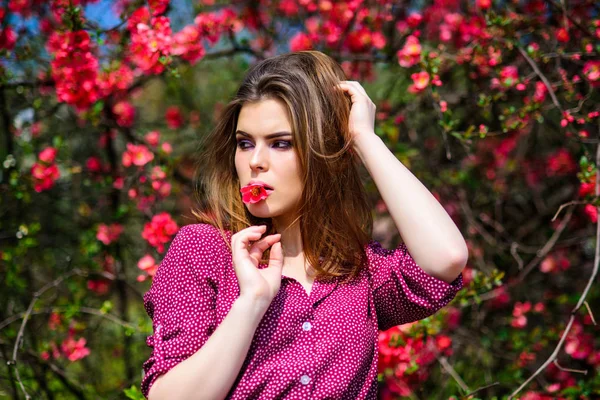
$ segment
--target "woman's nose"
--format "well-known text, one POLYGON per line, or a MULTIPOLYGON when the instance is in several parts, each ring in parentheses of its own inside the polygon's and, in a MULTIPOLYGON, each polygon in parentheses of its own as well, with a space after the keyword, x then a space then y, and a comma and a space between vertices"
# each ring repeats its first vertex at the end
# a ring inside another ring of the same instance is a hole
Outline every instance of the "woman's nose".
POLYGON ((264 170, 268 167, 267 152, 268 149, 265 149, 264 146, 257 145, 253 151, 250 161, 250 167, 253 169, 260 169, 264 170))

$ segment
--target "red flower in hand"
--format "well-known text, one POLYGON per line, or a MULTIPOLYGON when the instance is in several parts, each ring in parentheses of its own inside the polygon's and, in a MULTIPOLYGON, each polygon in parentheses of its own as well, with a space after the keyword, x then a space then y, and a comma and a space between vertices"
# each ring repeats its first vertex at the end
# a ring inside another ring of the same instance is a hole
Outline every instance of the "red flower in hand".
POLYGON ((242 201, 247 204, 250 203, 255 203, 265 199, 268 197, 268 194, 263 186, 259 184, 249 184, 239 190, 242 194, 242 201))

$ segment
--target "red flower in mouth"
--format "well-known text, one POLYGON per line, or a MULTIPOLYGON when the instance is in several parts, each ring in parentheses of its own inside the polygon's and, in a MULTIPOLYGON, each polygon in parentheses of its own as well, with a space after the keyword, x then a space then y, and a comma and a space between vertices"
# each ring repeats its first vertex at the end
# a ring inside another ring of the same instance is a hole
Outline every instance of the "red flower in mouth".
POLYGON ((239 190, 242 194, 242 201, 247 204, 250 203, 255 203, 265 199, 269 196, 265 189, 263 185, 257 184, 249 184, 239 190))

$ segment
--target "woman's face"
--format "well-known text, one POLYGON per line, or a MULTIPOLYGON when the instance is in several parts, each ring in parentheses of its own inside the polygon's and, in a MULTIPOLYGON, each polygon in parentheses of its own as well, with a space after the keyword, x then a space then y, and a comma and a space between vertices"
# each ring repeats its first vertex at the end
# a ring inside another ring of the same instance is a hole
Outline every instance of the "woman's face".
POLYGON ((267 198, 256 203, 246 204, 250 213, 259 218, 278 218, 284 223, 289 223, 296 216, 297 204, 302 195, 301 174, 298 158, 294 149, 291 125, 288 119, 284 103, 279 100, 268 99, 256 103, 245 104, 240 111, 237 122, 236 139, 235 165, 240 184, 240 188, 246 186, 252 180, 262 181, 273 189, 267 198))

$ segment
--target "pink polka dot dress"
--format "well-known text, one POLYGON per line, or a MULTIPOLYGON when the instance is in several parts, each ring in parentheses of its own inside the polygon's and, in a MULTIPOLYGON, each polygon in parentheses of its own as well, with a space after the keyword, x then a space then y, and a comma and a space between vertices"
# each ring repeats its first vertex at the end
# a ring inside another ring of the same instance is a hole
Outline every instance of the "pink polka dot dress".
MULTIPOLYGON (((365 247, 369 262, 358 278, 344 285, 338 278, 328 281, 315 280, 309 295, 295 278, 283 276, 280 289, 258 326, 243 365, 226 399, 238 400, 259 399, 377 399, 378 332, 394 326, 422 319, 433 314, 450 302, 462 287, 462 273, 450 284, 429 275, 417 265, 403 243, 393 250, 388 250, 372 239, 365 247)), ((226 316, 239 295, 239 288, 232 262, 232 255, 216 228, 208 224, 191 224, 180 229, 158 269, 149 290, 144 296, 144 306, 153 323, 153 335, 147 337, 146 343, 152 349, 150 357, 143 365, 145 375, 141 384, 142 393, 147 397, 150 388, 157 378, 199 350, 226 316)), ((231 232, 226 231, 227 237, 231 241, 231 232)))

